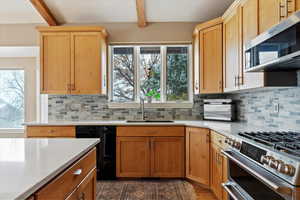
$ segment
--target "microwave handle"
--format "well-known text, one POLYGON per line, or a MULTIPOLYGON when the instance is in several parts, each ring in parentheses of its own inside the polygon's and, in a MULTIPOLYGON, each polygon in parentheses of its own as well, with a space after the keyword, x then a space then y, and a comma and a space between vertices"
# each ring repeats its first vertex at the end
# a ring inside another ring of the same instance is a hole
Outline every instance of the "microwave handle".
POLYGON ((231 160, 235 162, 243 168, 250 172, 251 173, 262 181, 267 185, 273 189, 274 191, 283 192, 289 194, 291 194, 291 190, 288 188, 283 188, 277 185, 261 175, 254 170, 243 163, 237 159, 229 153, 223 150, 220 152, 231 160))

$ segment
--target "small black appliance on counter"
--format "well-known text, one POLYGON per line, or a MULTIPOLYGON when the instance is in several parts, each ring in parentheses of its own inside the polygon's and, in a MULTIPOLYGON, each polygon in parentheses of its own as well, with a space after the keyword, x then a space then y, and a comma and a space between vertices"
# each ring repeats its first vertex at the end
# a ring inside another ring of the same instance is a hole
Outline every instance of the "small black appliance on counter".
POLYGON ((76 138, 100 138, 100 142, 97 146, 97 152, 96 150, 97 158, 97 179, 100 180, 107 180, 116 179, 116 127, 114 126, 76 126, 76 138))

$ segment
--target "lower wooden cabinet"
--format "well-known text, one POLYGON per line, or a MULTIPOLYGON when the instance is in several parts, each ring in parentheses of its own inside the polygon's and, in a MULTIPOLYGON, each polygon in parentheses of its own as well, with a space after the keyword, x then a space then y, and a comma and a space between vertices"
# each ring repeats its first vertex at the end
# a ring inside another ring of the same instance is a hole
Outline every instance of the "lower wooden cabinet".
POLYGON ((75 127, 73 126, 27 126, 26 129, 26 137, 30 138, 34 138, 36 137, 41 138, 45 137, 50 138, 63 137, 67 138, 71 138, 75 137, 75 127))
POLYGON ((216 197, 220 200, 222 200, 223 193, 221 184, 223 183, 223 159, 220 152, 220 148, 216 145, 212 144, 211 149, 211 170, 212 168, 211 175, 211 188, 216 197))
POLYGON ((228 200, 228 195, 224 188, 222 187, 222 183, 226 182, 227 180, 228 173, 226 172, 228 171, 227 164, 227 159, 221 152, 225 147, 225 143, 223 143, 223 139, 225 139, 225 137, 213 131, 211 131, 211 136, 212 140, 211 145, 211 152, 210 150, 211 158, 211 172, 210 176, 211 184, 211 189, 217 198, 219 200, 228 200))
POLYGON ((184 177, 184 137, 152 137, 151 140, 151 177, 184 177))
POLYGON ((117 177, 146 177, 150 176, 150 137, 117 137, 116 169, 116 173, 117 177))
POLYGON ((188 128, 190 127, 186 128, 186 176, 187 178, 197 182, 208 187, 209 187, 210 183, 210 136, 209 129, 201 128, 188 128))
POLYGON ((66 200, 96 200, 96 169, 94 169, 83 181, 78 187, 66 200))
POLYGON ((96 200, 96 150, 95 148, 89 152, 67 169, 39 190, 30 198, 27 200, 66 200, 64 199, 73 200, 83 199, 90 200, 96 200))
POLYGON ((117 164, 116 171, 117 177, 160 177, 177 178, 184 177, 184 137, 117 137, 117 158, 116 162, 117 164))

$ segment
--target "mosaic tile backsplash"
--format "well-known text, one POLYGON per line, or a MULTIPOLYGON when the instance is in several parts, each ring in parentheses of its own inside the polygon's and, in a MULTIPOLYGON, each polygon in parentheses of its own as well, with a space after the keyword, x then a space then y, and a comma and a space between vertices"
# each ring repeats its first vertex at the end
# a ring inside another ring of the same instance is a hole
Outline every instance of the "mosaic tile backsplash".
MULTIPOLYGON (((233 98, 237 104, 237 112, 238 120, 241 121, 256 125, 281 129, 286 130, 300 131, 300 83, 298 83, 298 87, 288 88, 258 89, 245 92, 243 91, 239 93, 222 95, 194 95, 194 107, 189 109, 170 108, 144 109, 148 119, 167 120, 199 120, 203 119, 203 99, 210 98, 233 98), (278 112, 274 107, 279 106, 278 112)), ((48 95, 48 121, 67 120, 67 121, 92 120, 131 120, 140 119, 141 115, 140 109, 130 109, 126 108, 118 109, 110 109, 108 106, 108 101, 106 96, 94 95, 48 95)), ((298 73, 298 82, 300 82, 300 70, 298 73)))
MULTIPOLYGON (((48 120, 50 121, 65 120, 69 121, 90 120, 136 120, 141 118, 141 109, 123 108, 121 109, 109 108, 107 96, 95 95, 48 95, 48 120)), ((147 119, 168 120, 198 120, 202 119, 203 113, 203 104, 202 97, 195 95, 193 108, 150 108, 145 108, 145 114, 147 119)))

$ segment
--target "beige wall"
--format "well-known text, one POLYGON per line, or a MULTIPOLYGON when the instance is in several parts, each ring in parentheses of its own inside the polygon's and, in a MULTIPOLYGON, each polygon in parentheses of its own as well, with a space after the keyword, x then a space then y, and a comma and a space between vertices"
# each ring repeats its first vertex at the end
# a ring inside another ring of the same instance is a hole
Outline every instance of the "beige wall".
POLYGON ((0 46, 35 46, 37 45, 38 37, 37 31, 35 30, 36 24, 12 24, 6 25, 0 24, 0 46))
MULTIPOLYGON (((169 23, 165 22, 163 23, 150 23, 147 27, 143 28, 139 28, 136 23, 114 23, 92 24, 95 25, 100 25, 107 28, 109 34, 108 43, 130 43, 134 42, 143 43, 164 42, 168 43, 169 42, 192 42, 192 33, 193 29, 197 23, 191 22, 175 22, 169 23)), ((18 24, 14 25, 0 25, 0 46, 33 46, 38 45, 38 34, 35 28, 38 24, 18 24)), ((67 24, 70 25, 75 25, 73 24, 67 24)))
POLYGON ((108 43, 127 43, 136 42, 140 43, 167 42, 192 42, 192 34, 193 30, 197 23, 189 22, 182 23, 178 22, 174 23, 169 23, 166 22, 162 23, 149 23, 147 27, 143 28, 139 28, 136 23, 112 23, 98 24, 106 28, 109 34, 108 43))

